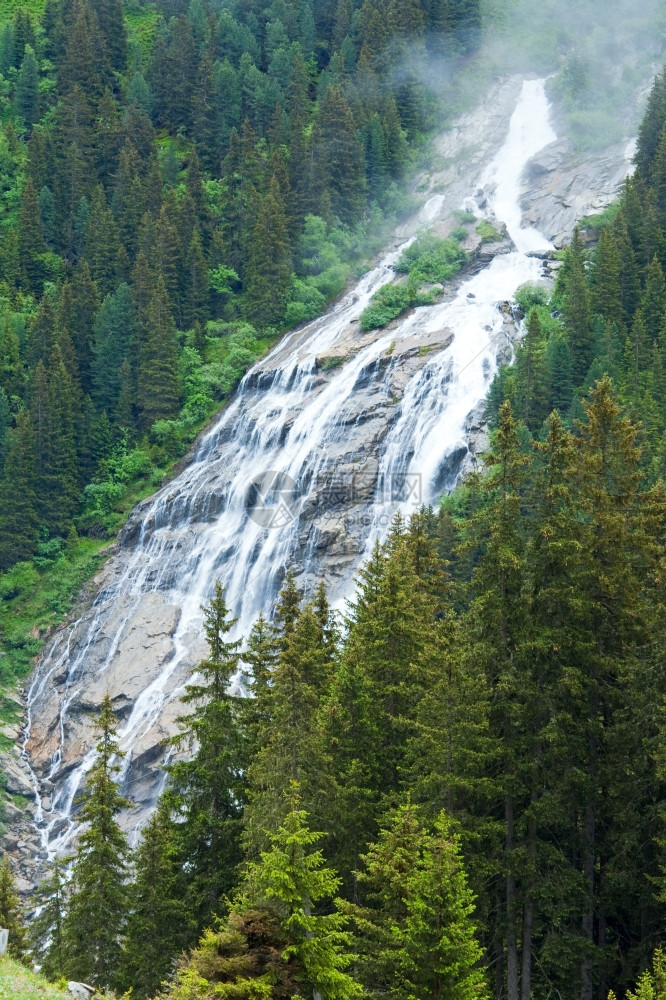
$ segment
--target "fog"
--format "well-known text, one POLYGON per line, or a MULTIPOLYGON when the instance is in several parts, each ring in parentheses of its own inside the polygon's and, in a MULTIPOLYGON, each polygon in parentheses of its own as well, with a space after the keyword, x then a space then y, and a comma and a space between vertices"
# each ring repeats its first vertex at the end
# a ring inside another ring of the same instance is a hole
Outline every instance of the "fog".
POLYGON ((643 110, 642 97, 655 72, 662 67, 666 36, 666 5, 661 0, 510 0, 485 0, 485 34, 481 61, 496 73, 533 72, 551 75, 549 88, 567 122, 569 134, 577 145, 588 148, 619 140, 635 129, 643 110))
POLYGON ((417 79, 432 95, 433 118, 443 122, 476 103, 487 84, 498 77, 532 73, 549 77, 548 92, 575 147, 582 149, 602 148, 634 134, 643 112, 645 99, 655 73, 661 70, 666 52, 666 4, 661 0, 483 0, 483 43, 469 54, 437 52, 440 40, 406 51, 395 61, 392 88, 406 78, 417 79))

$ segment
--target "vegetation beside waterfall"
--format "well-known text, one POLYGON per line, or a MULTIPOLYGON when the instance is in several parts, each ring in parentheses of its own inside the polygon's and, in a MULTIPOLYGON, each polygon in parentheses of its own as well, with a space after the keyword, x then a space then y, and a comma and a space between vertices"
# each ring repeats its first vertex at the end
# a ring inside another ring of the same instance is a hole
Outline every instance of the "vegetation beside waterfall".
MULTIPOLYGON (((554 294, 526 288, 518 297, 527 325, 513 364, 499 371, 487 399, 493 434, 484 472, 472 477, 438 508, 400 519, 363 568, 343 623, 329 608, 324 587, 305 598, 287 572, 273 620, 259 620, 241 647, 226 638, 234 619, 219 585, 204 614, 209 655, 192 677, 176 747, 192 754, 169 764, 165 794, 133 852, 119 825, 117 721, 109 698, 101 715, 99 751, 80 805, 85 822, 70 883, 57 867, 42 889, 31 955, 7 859, 0 871, 0 926, 10 926, 15 957, 38 961, 53 980, 65 975, 144 1000, 415 998, 446 1000, 663 997, 666 925, 664 540, 666 536, 666 77, 658 77, 641 130, 636 170, 615 209, 593 224, 599 239, 591 249, 578 232, 564 255, 554 294), (227 682, 241 667, 253 698, 230 695, 227 682)), ((477 45, 482 24, 475 3, 326 4, 275 0, 271 8, 173 0, 127 6, 111 0, 48 0, 40 27, 23 9, 0 36, 2 194, 0 367, 2 599, 3 683, 24 672, 39 646, 39 630, 63 615, 128 503, 147 493, 255 357, 288 325, 315 315, 340 288, 400 201, 398 182, 436 112, 416 70, 391 78, 387 66, 415 51, 457 58, 477 45)), ((399 263, 410 295, 449 276, 462 259, 458 243, 422 237, 399 263)), ((0 961, 0 997, 62 996, 12 960, 0 961)), ((556 84, 571 77, 574 116, 580 78, 570 52, 556 84)))
POLYGON ((205 614, 210 655, 190 696, 201 708, 183 731, 196 727, 196 751, 179 778, 178 764, 134 863, 127 923, 116 930, 131 966, 118 956, 114 977, 141 997, 159 994, 173 1000, 263 996, 548 997, 659 996, 664 959, 656 952, 654 977, 645 972, 666 933, 664 878, 664 594, 664 353, 666 209, 659 199, 666 120, 665 78, 658 77, 640 134, 637 176, 628 181, 616 212, 606 213, 596 247, 587 250, 578 232, 565 253, 552 300, 540 289, 524 289, 518 297, 528 323, 514 363, 498 372, 487 402, 494 430, 485 470, 469 478, 438 510, 422 509, 407 523, 397 516, 389 536, 363 568, 342 631, 321 587, 306 601, 288 573, 271 623, 260 618, 241 650, 224 639, 233 621, 220 587, 205 614), (164 939, 162 916, 184 906, 183 938, 142 964, 140 941, 164 939), (232 699, 225 686, 240 657, 253 698, 232 699), (135 887, 151 884, 151 910, 140 910, 135 887))

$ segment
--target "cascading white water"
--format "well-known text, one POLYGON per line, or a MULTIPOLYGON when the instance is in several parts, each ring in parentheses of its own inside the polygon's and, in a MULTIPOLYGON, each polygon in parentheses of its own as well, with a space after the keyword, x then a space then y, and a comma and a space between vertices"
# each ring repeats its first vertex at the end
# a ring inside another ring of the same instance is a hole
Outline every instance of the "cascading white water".
MULTIPOLYGON (((297 548, 312 485, 344 450, 351 422, 360 419, 353 402, 370 379, 381 382, 380 365, 392 364, 394 344, 447 328, 455 334, 450 346, 433 354, 410 376, 401 401, 379 447, 379 483, 406 472, 420 475, 424 491, 417 499, 430 502, 444 486, 441 473, 453 451, 466 451, 464 420, 484 396, 496 365, 494 339, 504 323, 497 303, 511 299, 519 285, 540 278, 543 264, 526 254, 551 247, 537 231, 522 228, 518 182, 529 158, 554 139, 543 80, 524 83, 504 147, 486 169, 483 183, 496 186, 490 200, 493 217, 505 223, 517 250, 494 259, 488 268, 463 283, 453 301, 419 309, 374 339, 368 337, 342 366, 323 377, 316 360, 343 341, 376 290, 393 276, 392 268, 402 248, 390 252, 327 315, 284 338, 271 355, 246 375, 234 399, 199 444, 193 462, 141 510, 141 522, 116 559, 113 572, 87 617, 59 638, 35 674, 29 692, 24 759, 29 760, 32 720, 59 681, 57 729, 48 777, 55 787, 49 810, 43 807, 36 777, 37 823, 45 848, 52 854, 65 850, 77 828, 72 803, 95 757, 89 748, 76 767, 63 771, 73 704, 87 683, 104 684, 136 622, 139 610, 172 608, 175 625, 169 650, 156 650, 153 676, 133 678, 136 694, 118 735, 126 753, 125 775, 131 771, 133 752, 177 702, 185 675, 201 654, 200 607, 218 578, 226 586, 228 603, 238 617, 237 634, 245 634, 260 611, 269 613, 285 569, 297 548), (289 476, 295 485, 282 527, 267 528, 247 507, 247 486, 270 470, 289 476), (93 656, 97 665, 93 679, 86 674, 93 656)), ((385 531, 389 512, 406 504, 403 500, 387 504, 376 493, 361 541, 368 546, 385 531)), ((437 195, 425 206, 428 223, 442 211, 444 197, 437 195)), ((310 570, 317 572, 317 548, 305 545, 310 570)), ((351 574, 338 587, 339 594, 352 588, 351 574)), ((363 556, 363 543, 357 549, 356 565, 363 556)))
MULTIPOLYGON (((380 468, 380 483, 419 477, 425 502, 430 502, 447 486, 454 485, 440 480, 450 455, 466 451, 465 422, 474 404, 484 397, 495 368, 494 340, 504 323, 496 304, 512 299, 519 286, 540 279, 544 267, 539 259, 526 255, 553 250, 552 244, 536 229, 523 227, 520 200, 520 180, 525 165, 534 155, 557 138, 550 121, 549 107, 545 92, 545 80, 526 81, 511 121, 507 141, 481 177, 481 187, 493 190, 490 202, 491 217, 505 224, 516 252, 494 258, 489 267, 464 284, 453 301, 418 311, 410 321, 428 331, 447 327, 456 332, 450 349, 433 357, 411 381, 401 404, 399 418, 388 434, 380 468)), ((368 557, 377 538, 386 530, 387 512, 384 494, 375 502, 373 522, 367 537, 364 558, 368 557)), ((393 504, 393 511, 411 512, 409 500, 393 504)), ((467 201, 478 212, 473 197, 467 201)))

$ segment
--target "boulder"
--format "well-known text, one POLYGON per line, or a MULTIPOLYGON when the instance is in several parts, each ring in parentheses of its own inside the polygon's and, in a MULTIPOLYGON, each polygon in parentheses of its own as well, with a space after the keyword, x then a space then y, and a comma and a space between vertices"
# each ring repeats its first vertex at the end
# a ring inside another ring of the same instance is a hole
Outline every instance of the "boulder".
POLYGON ((95 988, 86 984, 73 981, 68 982, 67 990, 70 995, 78 1000, 89 1000, 96 992, 95 988))

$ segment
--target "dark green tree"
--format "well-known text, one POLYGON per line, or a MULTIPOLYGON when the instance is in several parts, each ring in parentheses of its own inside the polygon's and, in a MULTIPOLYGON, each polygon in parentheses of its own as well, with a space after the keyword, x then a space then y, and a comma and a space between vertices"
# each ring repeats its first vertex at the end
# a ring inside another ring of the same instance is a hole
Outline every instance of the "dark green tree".
POLYGON ((25 960, 28 948, 28 937, 21 905, 15 885, 14 877, 8 856, 4 853, 0 869, 0 921, 3 927, 9 931, 8 952, 14 959, 25 960))
POLYGON ((39 958, 41 972, 51 980, 60 979, 64 974, 66 959, 63 937, 63 927, 66 904, 67 883, 62 859, 56 857, 51 865, 50 874, 40 885, 37 894, 39 910, 30 925, 30 938, 33 951, 39 958))
POLYGON ((141 422, 146 429, 157 420, 173 416, 177 409, 181 394, 178 375, 177 362, 178 355, 176 339, 176 330, 163 276, 159 274, 154 290, 146 309, 145 323, 140 330, 137 400, 141 413, 141 422))
POLYGON ((3 474, 0 485, 0 557, 2 569, 8 569, 15 561, 28 559, 35 549, 38 529, 37 498, 36 490, 37 474, 35 459, 35 431, 30 415, 26 410, 20 410, 17 415, 15 429, 9 432, 9 441, 3 474))
POLYGON ((194 751, 192 758, 169 764, 170 796, 179 817, 178 833, 189 868, 188 883, 189 906, 199 932, 205 926, 235 882, 235 870, 241 859, 240 848, 241 821, 245 791, 243 776, 245 765, 245 743, 241 725, 242 715, 241 699, 229 691, 238 670, 240 641, 227 638, 237 620, 230 618, 222 587, 218 582, 210 602, 204 608, 204 630, 210 653, 196 668, 183 700, 194 711, 180 719, 181 731, 174 739, 174 747, 194 751))
POLYGON ((106 694, 95 726, 100 736, 96 748, 97 756, 87 778, 86 789, 80 800, 82 804, 80 816, 83 827, 78 843, 72 874, 71 893, 63 926, 67 973, 75 979, 107 989, 118 982, 121 953, 121 937, 127 917, 128 890, 126 885, 128 849, 126 837, 118 823, 117 814, 129 804, 118 789, 114 779, 121 769, 119 762, 123 755, 116 738, 116 724, 110 696, 106 694))
POLYGON ((187 882, 179 849, 178 833, 169 810, 168 799, 164 796, 144 829, 141 841, 135 853, 133 874, 129 888, 129 915, 126 926, 121 967, 121 978, 126 987, 142 1000, 156 995, 161 985, 170 973, 174 959, 191 942, 193 927, 187 904, 187 882))
POLYGON ((25 51, 25 55, 22 62, 17 82, 14 100, 14 111, 29 127, 35 124, 39 119, 39 77, 37 61, 33 50, 29 45, 25 51))
POLYGON ((282 197, 277 182, 274 178, 265 197, 261 201, 250 245, 250 253, 245 278, 248 317, 258 327, 279 325, 283 320, 292 265, 286 216, 282 197))

